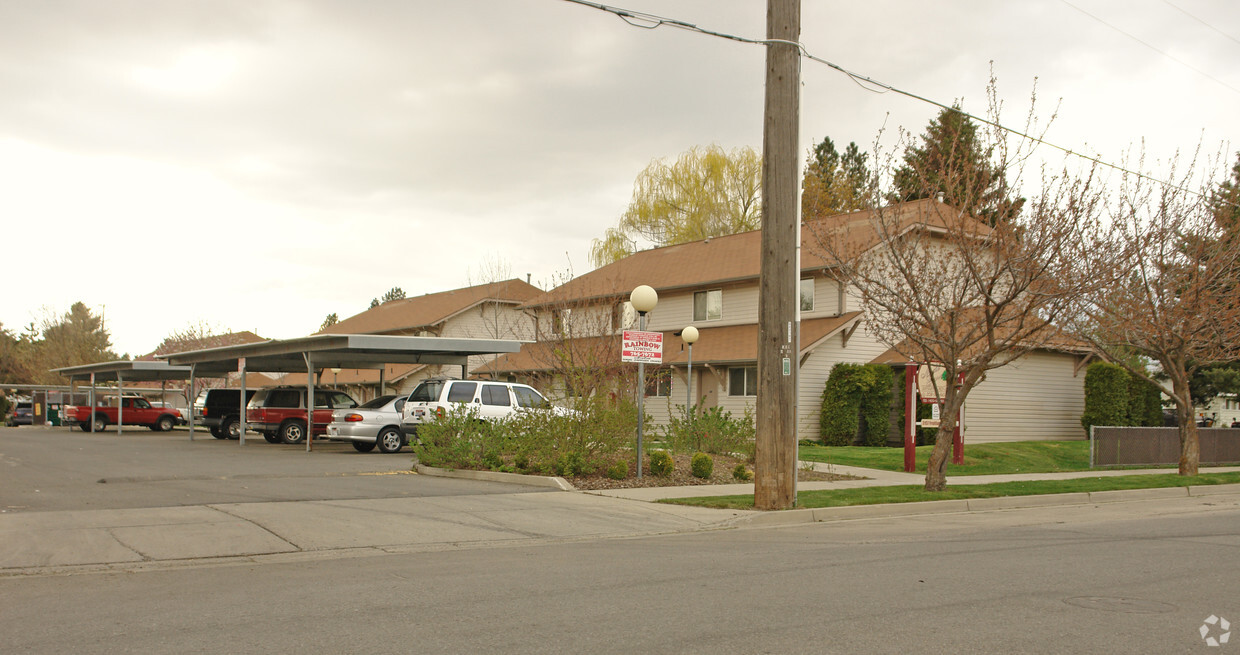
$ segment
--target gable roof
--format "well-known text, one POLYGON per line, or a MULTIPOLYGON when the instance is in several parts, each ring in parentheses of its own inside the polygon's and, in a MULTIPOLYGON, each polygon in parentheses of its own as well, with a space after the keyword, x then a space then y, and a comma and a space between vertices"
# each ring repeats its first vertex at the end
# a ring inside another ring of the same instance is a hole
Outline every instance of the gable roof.
MULTIPOLYGON (((645 284, 661 291, 757 279, 761 269, 761 230, 644 250, 580 276, 527 302, 525 306, 531 308, 554 304, 627 296, 638 285, 645 284)), ((863 250, 878 243, 879 237, 872 225, 877 216, 895 214, 900 233, 921 226, 934 230, 965 220, 974 222, 980 235, 990 229, 950 205, 928 198, 877 209, 833 215, 804 222, 801 226, 801 270, 807 272, 830 267, 829 259, 822 257, 818 239, 842 232, 851 247, 863 250)))
MULTIPOLYGON (((620 336, 615 335, 606 337, 594 337, 562 342, 540 342, 523 344, 519 352, 502 355, 486 365, 474 369, 472 373, 532 373, 552 370, 552 363, 558 360, 552 352, 558 348, 570 348, 581 353, 588 353, 587 357, 577 357, 585 361, 600 361, 606 365, 620 365, 620 336)), ((746 324, 718 327, 699 327, 699 340, 694 345, 693 359, 695 364, 716 364, 721 365, 756 362, 758 351, 758 324, 746 324)), ((839 316, 804 320, 800 322, 802 355, 811 350, 826 339, 855 324, 862 314, 855 311, 839 316)), ((682 366, 688 363, 688 352, 679 336, 673 331, 664 331, 663 336, 664 347, 662 365, 682 366)))
POLYGON ((166 340, 155 350, 145 355, 135 358, 139 361, 156 361, 158 355, 164 355, 179 352, 184 352, 267 341, 263 338, 250 331, 244 331, 213 335, 171 343, 166 340))
POLYGON ((483 302, 496 302, 518 305, 542 293, 540 289, 522 280, 514 279, 424 295, 387 302, 345 319, 315 334, 393 334, 420 330, 437 325, 458 314, 483 302))

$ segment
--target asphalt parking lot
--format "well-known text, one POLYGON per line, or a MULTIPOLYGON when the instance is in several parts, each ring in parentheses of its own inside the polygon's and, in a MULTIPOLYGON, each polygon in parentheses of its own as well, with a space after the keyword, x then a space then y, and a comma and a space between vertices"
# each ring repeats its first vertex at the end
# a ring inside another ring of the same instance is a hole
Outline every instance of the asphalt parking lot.
POLYGON ((316 440, 313 452, 307 453, 304 445, 269 444, 259 435, 248 436, 244 447, 236 441, 216 440, 207 431, 197 432, 192 442, 185 427, 164 433, 134 427, 119 436, 112 432, 95 434, 66 427, 0 428, 0 512, 18 512, 166 507, 230 503, 398 498, 456 495, 538 493, 545 489, 499 483, 437 478, 410 474, 413 455, 406 449, 399 454, 359 453, 348 444, 316 440))

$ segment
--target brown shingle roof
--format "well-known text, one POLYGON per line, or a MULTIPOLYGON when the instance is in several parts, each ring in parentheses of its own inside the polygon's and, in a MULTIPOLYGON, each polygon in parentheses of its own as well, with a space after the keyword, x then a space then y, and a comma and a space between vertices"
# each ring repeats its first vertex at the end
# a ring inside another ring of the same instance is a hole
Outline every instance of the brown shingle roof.
POLYGON ((484 301, 493 301, 520 304, 542 293, 538 288, 522 280, 512 279, 504 281, 419 296, 388 302, 343 320, 318 333, 321 334, 387 334, 431 327, 441 323, 451 317, 484 301))
POLYGON ((267 341, 263 338, 250 331, 242 331, 210 336, 194 339, 172 342, 166 339, 156 350, 134 359, 142 361, 157 361, 156 356, 179 352, 184 352, 267 341))
MULTIPOLYGON (((551 370, 554 359, 552 352, 556 347, 573 347, 584 353, 595 353, 595 360, 607 365, 619 364, 620 337, 597 337, 562 343, 542 342, 523 345, 519 352, 502 355, 487 366, 478 368, 473 372, 526 373, 551 370)), ((749 324, 710 328, 699 328, 699 340, 695 343, 693 353, 694 362, 721 364, 756 361, 758 345, 758 324, 749 324)), ((861 312, 850 312, 840 316, 805 320, 800 323, 802 352, 807 351, 825 339, 854 324, 860 318, 861 312)), ((664 347, 662 364, 667 365, 682 365, 688 362, 688 353, 681 338, 670 331, 662 333, 664 347)))
MULTIPOLYGON (((636 285, 647 284, 658 290, 690 287, 758 278, 761 266, 761 230, 640 251, 628 257, 578 277, 529 301, 527 307, 611 297, 625 297, 636 285)), ((863 249, 877 243, 877 236, 870 223, 878 212, 895 212, 903 231, 915 225, 940 227, 961 219, 961 212, 952 206, 932 200, 920 200, 886 208, 840 214, 802 223, 802 271, 809 271, 829 266, 817 241, 843 229, 851 246, 863 249)), ((980 233, 989 229, 974 220, 980 233)))

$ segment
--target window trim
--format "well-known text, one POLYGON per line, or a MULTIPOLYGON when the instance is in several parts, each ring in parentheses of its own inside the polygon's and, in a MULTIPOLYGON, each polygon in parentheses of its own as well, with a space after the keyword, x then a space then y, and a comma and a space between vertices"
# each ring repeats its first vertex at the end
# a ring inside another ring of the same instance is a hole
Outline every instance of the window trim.
POLYGON ((755 364, 754 366, 739 366, 729 367, 728 378, 728 393, 729 397, 757 397, 757 368, 755 364), (733 374, 734 371, 742 371, 743 387, 738 394, 735 389, 733 374))
POLYGON ((694 292, 692 303, 692 314, 694 322, 723 320, 723 314, 722 287, 715 289, 708 289, 694 292), (718 294, 718 317, 710 318, 710 300, 711 294, 718 294), (699 317, 697 311, 697 298, 700 294, 704 298, 703 307, 703 316, 699 317))

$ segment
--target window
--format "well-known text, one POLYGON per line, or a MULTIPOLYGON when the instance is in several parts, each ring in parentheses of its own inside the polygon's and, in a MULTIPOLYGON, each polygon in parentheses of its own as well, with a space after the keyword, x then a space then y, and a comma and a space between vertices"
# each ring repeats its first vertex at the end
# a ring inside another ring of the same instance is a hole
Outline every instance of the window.
POLYGON ((722 291, 717 289, 707 291, 695 292, 693 302, 693 321, 718 320, 722 318, 722 291))
POLYGON ((814 278, 800 279, 800 311, 805 312, 810 312, 814 310, 814 278))
MULTIPOLYGON (((342 409, 343 408, 353 408, 357 406, 357 404, 351 397, 344 393, 338 392, 329 392, 329 396, 332 408, 342 409)), ((319 404, 316 399, 316 406, 320 405, 319 404)))
POLYGON ((671 390, 671 374, 670 370, 658 370, 647 376, 645 383, 645 395, 648 397, 666 397, 670 396, 671 390))
POLYGON ((519 406, 527 408, 541 408, 548 407, 549 403, 536 391, 530 387, 520 386, 514 386, 512 388, 517 400, 519 406))
POLYGON ((455 382, 450 385, 447 398, 447 402, 467 403, 472 401, 478 384, 474 382, 455 382))
POLYGON ((757 376, 756 367, 735 367, 729 369, 729 396, 757 396, 757 376))
POLYGON ((439 380, 429 380, 421 383, 413 390, 408 399, 411 402, 431 402, 437 400, 443 387, 444 382, 439 380))
POLYGON ((482 387, 481 399, 483 404, 491 406, 511 406, 511 400, 508 391, 508 387, 504 385, 487 384, 482 387))
POLYGON ((302 406, 301 394, 299 390, 295 389, 275 389, 270 392, 267 406, 277 408, 298 408, 302 406))
POLYGON ((566 333, 570 326, 569 322, 571 314, 571 309, 566 309, 553 310, 552 322, 553 334, 562 335, 566 333))

